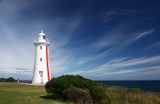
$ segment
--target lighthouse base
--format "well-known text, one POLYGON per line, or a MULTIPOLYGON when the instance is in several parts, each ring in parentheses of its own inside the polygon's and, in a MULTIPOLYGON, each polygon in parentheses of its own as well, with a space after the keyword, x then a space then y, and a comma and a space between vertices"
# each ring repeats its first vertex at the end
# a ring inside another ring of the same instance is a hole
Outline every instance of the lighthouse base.
POLYGON ((38 83, 32 83, 29 85, 38 86, 44 86, 46 84, 38 83))

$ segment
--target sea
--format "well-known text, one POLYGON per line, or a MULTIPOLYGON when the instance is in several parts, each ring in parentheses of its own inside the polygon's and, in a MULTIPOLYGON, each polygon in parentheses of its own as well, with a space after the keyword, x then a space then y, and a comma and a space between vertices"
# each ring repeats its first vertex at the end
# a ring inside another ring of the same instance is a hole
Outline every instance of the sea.
MULTIPOLYGON (((148 80, 138 81, 140 80, 136 81, 138 80, 133 80, 129 81, 125 80, 124 81, 120 80, 122 81, 96 81, 102 83, 108 86, 118 86, 128 88, 140 88, 142 90, 152 92, 160 92, 160 80, 148 80)), ((27 83, 31 83, 31 80, 20 80, 20 82, 27 83)))
POLYGON ((141 81, 137 81, 131 80, 133 81, 128 81, 124 80, 126 81, 97 81, 99 82, 109 86, 118 86, 128 88, 140 88, 142 90, 152 92, 160 92, 160 80, 149 80, 141 81))

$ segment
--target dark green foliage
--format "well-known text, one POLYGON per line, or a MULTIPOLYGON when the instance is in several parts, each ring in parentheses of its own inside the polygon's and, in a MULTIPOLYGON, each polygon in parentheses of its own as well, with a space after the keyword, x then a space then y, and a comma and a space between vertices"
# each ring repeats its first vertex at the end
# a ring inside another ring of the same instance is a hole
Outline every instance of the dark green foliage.
POLYGON ((94 100, 94 103, 97 104, 106 104, 107 102, 107 104, 111 101, 109 99, 104 92, 104 89, 102 87, 98 86, 91 86, 90 89, 90 93, 92 96, 94 100))
POLYGON ((65 97, 66 98, 71 101, 73 101, 80 104, 89 104, 93 102, 90 94, 88 90, 86 88, 86 90, 81 88, 73 87, 75 86, 71 86, 67 88, 63 91, 63 93, 65 97))
POLYGON ((12 77, 8 77, 10 78, 6 79, 6 82, 16 82, 16 80, 12 77))
POLYGON ((16 80, 12 77, 8 77, 10 78, 5 79, 7 78, 0 78, 0 82, 17 82, 17 80, 16 80))
MULTIPOLYGON (((75 100, 76 102, 76 97, 84 97, 81 95, 85 94, 84 95, 88 96, 88 100, 89 100, 89 95, 90 95, 92 99, 94 104, 108 104, 109 102, 109 100, 106 95, 104 90, 104 86, 94 81, 87 79, 83 78, 82 76, 76 75, 66 75, 56 78, 53 79, 46 83, 45 87, 47 92, 47 93, 52 94, 61 98, 69 98, 67 97, 72 98, 72 96, 75 100), (72 94, 73 95, 69 97, 68 93, 72 94), (69 92, 70 91, 72 92, 69 92), (75 93, 72 93, 73 92, 75 93), (88 92, 88 95, 87 94, 88 92)), ((86 103, 82 103, 80 104, 84 104, 86 103)), ((71 100, 70 98, 69 100, 71 100)))

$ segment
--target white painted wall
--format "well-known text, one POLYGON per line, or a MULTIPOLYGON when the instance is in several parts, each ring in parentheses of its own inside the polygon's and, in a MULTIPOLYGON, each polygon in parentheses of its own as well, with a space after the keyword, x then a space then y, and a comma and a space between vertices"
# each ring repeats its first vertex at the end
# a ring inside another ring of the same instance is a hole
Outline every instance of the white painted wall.
MULTIPOLYGON (((46 55, 46 46, 49 46, 49 42, 45 42, 47 41, 41 37, 45 36, 45 35, 42 31, 39 35, 38 41, 34 42, 35 48, 35 58, 34 69, 32 83, 35 84, 42 84, 42 81, 44 85, 48 80, 47 68, 46 55), (40 71, 43 71, 42 78, 40 75, 40 71), (42 49, 39 47, 42 46, 42 49), (42 61, 39 59, 42 58, 42 61)), ((48 58, 48 63, 49 61, 49 57, 48 58)), ((50 75, 50 70, 49 73, 50 75)), ((47 51, 49 52, 49 50, 47 51)), ((49 55, 49 53, 47 54, 49 55)))

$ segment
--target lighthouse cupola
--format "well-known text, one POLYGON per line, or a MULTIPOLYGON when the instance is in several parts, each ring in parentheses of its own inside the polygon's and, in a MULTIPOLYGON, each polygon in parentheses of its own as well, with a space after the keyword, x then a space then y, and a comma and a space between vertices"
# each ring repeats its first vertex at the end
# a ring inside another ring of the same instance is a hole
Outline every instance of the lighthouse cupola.
POLYGON ((41 42, 45 42, 45 35, 41 29, 41 32, 39 34, 39 40, 37 41, 41 42))

